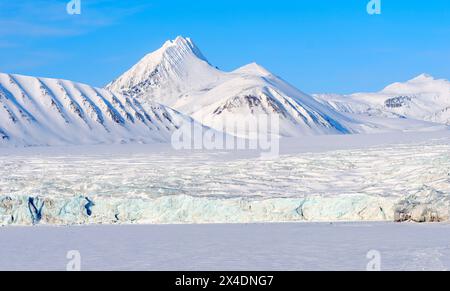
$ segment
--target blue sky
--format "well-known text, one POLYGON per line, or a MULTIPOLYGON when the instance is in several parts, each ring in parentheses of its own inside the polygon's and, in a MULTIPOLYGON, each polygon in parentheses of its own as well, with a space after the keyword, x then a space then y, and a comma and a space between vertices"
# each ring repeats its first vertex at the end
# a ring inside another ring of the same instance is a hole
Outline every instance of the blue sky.
POLYGON ((379 90, 389 83, 406 80, 425 72, 440 78, 450 79, 450 0, 381 0, 382 15, 369 15, 366 10, 367 0, 270 0, 230 0, 224 1, 184 0, 81 0, 82 15, 67 15, 66 8, 67 0, 0 0, 0 71, 5 72, 68 79, 103 86, 126 70, 147 53, 159 48, 165 40, 181 35, 191 37, 201 49, 210 62, 224 70, 231 70, 255 61, 304 91, 312 93, 321 92, 343 93, 379 90))

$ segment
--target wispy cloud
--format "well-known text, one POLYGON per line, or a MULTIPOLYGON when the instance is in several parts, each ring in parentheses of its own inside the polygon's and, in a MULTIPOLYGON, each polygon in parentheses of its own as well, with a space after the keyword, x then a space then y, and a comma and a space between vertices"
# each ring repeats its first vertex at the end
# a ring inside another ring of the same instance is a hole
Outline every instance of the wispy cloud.
POLYGON ((77 34, 77 30, 73 29, 69 27, 61 27, 42 24, 31 22, 24 20, 0 19, 0 36, 37 36, 41 37, 54 36, 64 36, 77 34))
MULTIPOLYGON (((122 23, 126 18, 142 11, 148 7, 148 1, 140 0, 81 0, 82 10, 82 15, 68 15, 66 8, 70 0, 0 0, 0 53, 7 52, 13 58, 3 58, 0 67, 1 71, 29 74, 34 74, 35 70, 61 63, 66 60, 71 58, 70 50, 53 48, 53 41, 88 34, 104 28, 122 23)), ((111 62, 115 60, 104 60, 111 62)))
POLYGON ((12 48, 17 47, 17 44, 13 42, 5 40, 0 40, 0 48, 12 48))
POLYGON ((39 50, 28 50, 28 51, 20 53, 16 59, 6 59, 2 60, 1 67, 3 71, 13 73, 19 73, 29 71, 46 65, 50 63, 61 62, 71 56, 69 51, 63 51, 47 50, 43 51, 39 50))
POLYGON ((123 18, 139 12, 149 6, 148 1, 138 0, 129 0, 125 1, 115 0, 81 0, 82 8, 82 15, 68 15, 66 11, 66 7, 70 0, 56 0, 52 1, 44 0, 16 0, 12 1, 0 1, 0 37, 18 37, 22 36, 31 37, 61 37, 87 33, 93 30, 103 27, 112 25, 118 22, 123 18))

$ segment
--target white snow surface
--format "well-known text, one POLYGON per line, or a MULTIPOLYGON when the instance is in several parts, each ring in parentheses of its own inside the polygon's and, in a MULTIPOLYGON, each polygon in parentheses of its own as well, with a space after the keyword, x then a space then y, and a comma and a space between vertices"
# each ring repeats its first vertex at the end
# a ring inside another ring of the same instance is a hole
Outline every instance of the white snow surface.
POLYGON ((18 146, 96 144, 129 143, 129 142, 144 143, 166 142, 170 140, 171 133, 185 122, 191 122, 191 119, 171 109, 156 103, 148 104, 144 110, 138 100, 111 93, 107 90, 65 80, 32 77, 0 73, 0 146, 18 146))
MULTIPOLYGON (((91 152, 71 152, 71 148, 55 148, 47 153, 29 149, 24 152, 5 150, 0 160, 0 223, 4 225, 16 224, 21 225, 41 224, 55 225, 92 224, 236 223, 249 222, 335 221, 447 221, 449 217, 449 202, 450 144, 447 132, 442 132, 442 139, 429 139, 403 144, 399 142, 360 148, 349 146, 336 150, 312 152, 305 146, 305 151, 298 150, 306 140, 289 141, 291 148, 277 158, 265 159, 233 152, 175 152, 168 150, 144 151, 140 152, 126 145, 118 152, 114 153, 97 149, 91 152)), ((373 135, 361 136, 354 135, 340 141, 349 143, 353 138, 368 139, 373 135)), ((413 132, 410 137, 421 135, 413 132)), ((384 136, 376 136, 379 141, 384 136)), ((340 139, 334 136, 335 143, 340 139)))
POLYGON ((379 254, 380 270, 441 271, 450 270, 450 224, 403 224, 366 222, 364 223, 312 223, 205 225, 159 225, 113 226, 51 227, 15 227, 0 229, 0 270, 66 270, 66 266, 70 261, 66 256, 69 251, 78 251, 80 255, 81 270, 110 270, 227 271, 250 271, 341 270, 365 271, 373 258, 367 255, 375 251, 379 254))

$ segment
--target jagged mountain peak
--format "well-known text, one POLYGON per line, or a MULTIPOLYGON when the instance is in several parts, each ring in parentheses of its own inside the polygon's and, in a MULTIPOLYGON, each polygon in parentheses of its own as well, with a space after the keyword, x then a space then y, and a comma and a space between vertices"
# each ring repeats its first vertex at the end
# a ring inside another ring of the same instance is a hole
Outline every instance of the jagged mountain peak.
POLYGON ((212 82, 218 78, 222 73, 212 66, 210 64, 199 49, 190 38, 181 37, 165 42, 161 48, 145 56, 139 62, 113 82, 107 85, 106 88, 114 92, 134 97, 145 100, 150 99, 159 100, 160 103, 171 106, 179 97, 184 92, 202 87, 207 83, 212 82))
POLYGON ((144 56, 138 63, 116 80, 106 87, 112 87, 116 90, 119 89, 115 84, 120 84, 123 88, 124 83, 128 85, 135 83, 140 82, 160 73, 165 74, 172 70, 179 74, 183 74, 182 70, 185 66, 185 62, 191 62, 192 60, 197 58, 202 61, 207 62, 207 60, 190 38, 184 38, 180 36, 173 40, 166 41, 161 48, 144 56))
POLYGON ((164 43, 160 50, 163 52, 173 51, 177 51, 180 54, 188 54, 192 53, 196 55, 197 57, 203 60, 207 61, 206 57, 204 56, 200 50, 196 45, 191 38, 188 37, 178 36, 173 40, 169 40, 164 43))

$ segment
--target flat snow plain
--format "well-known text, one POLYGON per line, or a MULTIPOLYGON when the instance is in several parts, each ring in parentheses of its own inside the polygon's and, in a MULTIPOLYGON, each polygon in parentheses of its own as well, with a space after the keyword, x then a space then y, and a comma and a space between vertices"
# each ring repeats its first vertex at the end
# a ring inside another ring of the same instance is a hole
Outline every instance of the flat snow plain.
POLYGON ((308 223, 260 224, 184 225, 137 225, 57 227, 40 226, 32 228, 26 227, 8 227, 0 230, 0 270, 66 270, 66 265, 72 261, 66 258, 68 251, 79 251, 81 270, 277 270, 349 270, 364 271, 371 265, 373 257, 367 256, 375 251, 380 259, 380 270, 448 270, 450 266, 450 224, 367 223, 308 223))

